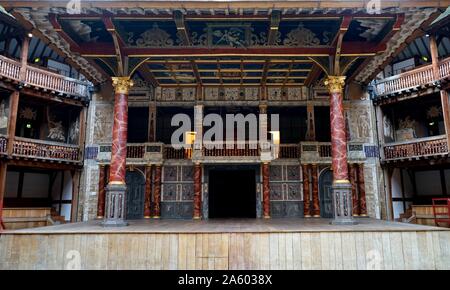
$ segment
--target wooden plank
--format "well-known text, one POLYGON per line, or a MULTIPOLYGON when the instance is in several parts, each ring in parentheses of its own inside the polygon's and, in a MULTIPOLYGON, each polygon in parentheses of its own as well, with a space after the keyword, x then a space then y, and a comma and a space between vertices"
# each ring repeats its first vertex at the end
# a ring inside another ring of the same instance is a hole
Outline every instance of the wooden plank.
POLYGON ((404 270, 405 268, 403 249, 402 237, 400 232, 391 232, 393 233, 389 233, 390 239, 390 245, 392 256, 392 263, 394 271, 395 270, 404 270))
POLYGON ((341 234, 342 242, 342 249, 344 254, 343 257, 343 268, 344 270, 355 269, 357 268, 356 257, 356 250, 355 237, 353 233, 343 233, 341 234))
POLYGON ((278 238, 278 234, 270 234, 269 237, 269 248, 270 270, 278 270, 279 268, 279 255, 278 238))
POLYGON ((302 263, 301 256, 302 258, 301 249, 301 242, 300 233, 293 233, 292 241, 293 251, 293 268, 296 270, 301 270, 302 268, 302 263))
POLYGON ((312 252, 311 261, 311 268, 314 270, 321 270, 322 268, 321 255, 322 255, 321 251, 320 234, 318 233, 312 233, 311 236, 311 254, 312 252))
POLYGON ((302 263, 302 269, 305 270, 311 270, 312 266, 311 259, 312 261, 311 241, 311 233, 301 233, 300 240, 301 245, 302 263))
POLYGON ((392 270, 393 268, 392 253, 391 246, 390 237, 389 233, 385 232, 381 234, 382 236, 383 257, 383 269, 386 270, 392 270))

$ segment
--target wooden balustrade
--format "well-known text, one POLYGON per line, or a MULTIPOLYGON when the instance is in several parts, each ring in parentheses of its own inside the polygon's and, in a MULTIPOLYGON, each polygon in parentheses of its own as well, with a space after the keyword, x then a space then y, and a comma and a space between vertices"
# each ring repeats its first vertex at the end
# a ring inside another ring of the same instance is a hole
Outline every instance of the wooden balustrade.
POLYGON ((14 141, 13 148, 13 155, 23 157, 53 160, 76 161, 80 161, 80 150, 78 146, 47 141, 22 138, 16 137, 14 141))
POLYGON ((7 146, 8 140, 6 137, 2 136, 0 136, 0 154, 6 154, 7 150, 7 146))
POLYGON ((126 158, 143 158, 145 153, 145 144, 127 144, 127 153, 126 158))
POLYGON ((26 85, 37 87, 47 90, 81 97, 85 97, 87 96, 89 84, 72 78, 67 77, 39 68, 31 66, 27 66, 25 75, 25 79, 20 79, 20 75, 21 63, 15 60, 10 59, 4 56, 0 56, 0 76, 8 78, 13 80, 22 82, 26 85))
POLYGON ((223 144, 221 148, 216 148, 209 144, 204 144, 202 151, 203 157, 232 157, 243 156, 241 157, 259 156, 260 154, 259 147, 257 143, 249 143, 247 142, 243 144, 238 144, 234 143, 230 146, 223 144))
POLYGON ((318 147, 319 156, 322 158, 327 157, 332 157, 332 151, 331 144, 320 144, 318 147))
POLYGON ((448 153, 448 145, 445 136, 435 136, 437 137, 426 138, 415 141, 404 142, 395 144, 388 144, 383 147, 385 160, 411 158, 428 156, 448 153))
POLYGON ((280 144, 279 149, 279 158, 286 159, 299 159, 301 155, 299 145, 297 144, 280 144))
MULTIPOLYGON (((434 76, 432 64, 423 66, 419 67, 412 70, 377 81, 375 85, 375 93, 378 95, 383 95, 390 94, 417 87, 422 86, 428 85, 436 81, 437 81, 434 76)), ((450 77, 450 58, 439 61, 439 75, 440 79, 444 79, 450 77)))
POLYGON ((168 145, 164 146, 164 153, 163 158, 166 159, 190 159, 192 156, 192 150, 190 149, 176 149, 171 146, 171 145, 168 145))

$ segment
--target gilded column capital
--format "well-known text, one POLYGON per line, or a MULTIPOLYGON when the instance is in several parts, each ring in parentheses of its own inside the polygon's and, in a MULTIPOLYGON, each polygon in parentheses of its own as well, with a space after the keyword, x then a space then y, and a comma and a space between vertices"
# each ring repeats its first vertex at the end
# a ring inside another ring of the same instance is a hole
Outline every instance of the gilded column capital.
POLYGON ((124 94, 128 94, 129 90, 134 84, 130 77, 112 77, 112 84, 116 93, 124 94))
POLYGON ((343 88, 345 84, 345 76, 328 76, 324 82, 325 85, 328 89, 330 93, 339 93, 343 91, 343 88))

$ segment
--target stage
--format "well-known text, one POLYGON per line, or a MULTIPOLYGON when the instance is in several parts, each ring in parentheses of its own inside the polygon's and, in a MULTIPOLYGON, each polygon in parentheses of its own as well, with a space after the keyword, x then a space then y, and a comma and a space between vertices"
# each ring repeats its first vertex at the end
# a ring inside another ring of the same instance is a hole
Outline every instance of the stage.
POLYGON ((342 226, 330 225, 328 219, 241 219, 193 221, 189 220, 147 220, 129 221, 130 226, 118 228, 105 228, 100 225, 100 221, 68 224, 3 232, 0 237, 0 269, 194 269, 450 269, 450 229, 383 221, 367 218, 358 218, 359 224, 354 226, 342 226))

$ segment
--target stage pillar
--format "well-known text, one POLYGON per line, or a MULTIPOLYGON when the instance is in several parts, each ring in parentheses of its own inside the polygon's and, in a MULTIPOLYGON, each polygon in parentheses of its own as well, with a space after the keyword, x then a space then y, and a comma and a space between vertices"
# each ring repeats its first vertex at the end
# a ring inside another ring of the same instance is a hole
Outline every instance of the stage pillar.
POLYGON ((193 215, 193 219, 201 219, 202 215, 201 208, 202 210, 202 168, 200 163, 195 163, 194 166, 194 196, 193 215))
POLYGON ((112 82, 115 92, 114 116, 110 173, 109 182, 106 191, 107 195, 106 210, 106 215, 103 224, 105 226, 124 226, 128 224, 125 221, 125 205, 126 183, 125 179, 126 171, 127 132, 128 122, 128 93, 130 88, 133 84, 129 77, 112 77, 112 82))
POLYGON ((106 184, 106 166, 104 165, 99 165, 99 171, 98 190, 98 194, 97 213, 97 217, 98 219, 102 219, 104 218, 105 204, 105 198, 106 190, 105 186, 106 184))
POLYGON ((154 188, 154 197, 153 204, 154 202, 153 209, 153 218, 160 218, 161 214, 161 208, 160 210, 161 204, 161 188, 162 172, 162 168, 161 164, 156 164, 155 167, 154 188))
POLYGON ((352 216, 352 207, 351 186, 348 177, 347 152, 346 126, 345 124, 343 104, 343 89, 345 82, 345 76, 328 76, 325 82, 330 94, 330 111, 332 154, 333 184, 333 195, 334 217, 332 224, 355 224, 355 221, 352 216))
POLYGON ((310 200, 311 200, 310 196, 310 192, 309 173, 309 165, 307 164, 301 164, 302 168, 303 184, 303 193, 304 213, 304 217, 311 217, 311 208, 310 204, 311 204, 310 200))
POLYGON ((312 184, 312 213, 313 217, 320 217, 320 206, 319 201, 318 182, 318 168, 316 164, 312 164, 311 166, 312 184))
POLYGON ((357 190, 358 185, 357 180, 357 164, 349 164, 348 167, 351 186, 352 198, 353 216, 358 216, 360 211, 359 206, 359 202, 357 190))
POLYGON ((147 165, 145 168, 145 189, 144 208, 144 218, 146 219, 151 218, 151 204, 152 184, 152 165, 147 165))
POLYGON ((270 194, 269 173, 269 164, 268 162, 264 162, 263 164, 262 162, 262 167, 263 187, 262 197, 263 205, 263 217, 266 218, 270 218, 270 194))
POLYGON ((366 197, 365 190, 364 171, 364 164, 359 164, 358 167, 358 185, 359 197, 359 201, 360 215, 363 216, 367 216, 366 197))

